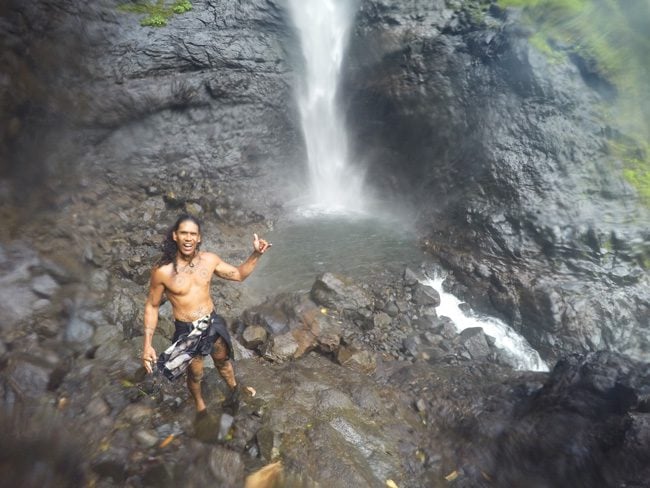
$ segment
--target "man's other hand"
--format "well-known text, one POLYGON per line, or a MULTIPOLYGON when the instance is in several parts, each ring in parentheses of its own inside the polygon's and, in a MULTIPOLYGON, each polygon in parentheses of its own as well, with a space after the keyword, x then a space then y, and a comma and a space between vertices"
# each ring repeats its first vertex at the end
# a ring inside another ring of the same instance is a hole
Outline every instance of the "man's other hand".
POLYGON ((148 374, 153 372, 153 366, 156 362, 157 356, 155 351, 153 347, 149 346, 144 348, 142 356, 143 365, 148 374))

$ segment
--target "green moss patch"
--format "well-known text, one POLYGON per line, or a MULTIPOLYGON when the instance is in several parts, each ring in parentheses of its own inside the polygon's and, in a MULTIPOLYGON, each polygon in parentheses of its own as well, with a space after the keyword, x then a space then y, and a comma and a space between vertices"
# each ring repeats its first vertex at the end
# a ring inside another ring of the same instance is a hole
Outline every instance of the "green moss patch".
POLYGON ((609 148, 612 155, 623 163, 623 174, 626 180, 636 188, 640 198, 645 205, 650 206, 650 148, 647 143, 639 145, 635 140, 620 138, 609 142, 609 148))
POLYGON ((172 2, 167 2, 164 0, 157 0, 154 2, 139 1, 134 3, 126 3, 118 6, 118 10, 129 13, 142 14, 144 15, 140 22, 141 26, 160 27, 165 26, 174 14, 181 14, 192 10, 192 3, 188 0, 176 0, 172 2))
POLYGON ((529 41, 533 47, 545 55, 552 62, 561 62, 569 55, 578 57, 589 72, 608 83, 614 90, 613 99, 608 101, 608 123, 633 140, 631 144, 612 143, 612 154, 624 162, 624 176, 637 190, 643 202, 650 206, 650 161, 647 144, 650 139, 650 39, 646 32, 650 17, 647 0, 497 0, 501 8, 514 7, 523 9, 524 19, 534 29, 529 41))

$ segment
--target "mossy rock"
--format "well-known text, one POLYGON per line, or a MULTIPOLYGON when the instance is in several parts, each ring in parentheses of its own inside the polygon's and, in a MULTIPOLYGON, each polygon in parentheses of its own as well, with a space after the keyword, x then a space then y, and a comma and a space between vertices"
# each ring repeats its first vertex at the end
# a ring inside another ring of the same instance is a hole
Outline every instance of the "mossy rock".
POLYGON ((161 27, 166 26, 170 18, 176 14, 182 14, 192 10, 192 3, 188 0, 176 0, 171 3, 161 0, 157 0, 154 2, 139 1, 134 3, 126 3, 118 5, 118 10, 128 13, 143 14, 147 15, 140 22, 141 26, 152 27, 161 27))
POLYGON ((592 75, 604 81, 612 89, 606 102, 609 106, 607 121, 627 137, 626 141, 614 140, 610 143, 610 153, 623 163, 623 177, 636 189, 643 204, 650 206, 650 157, 646 141, 650 139, 650 87, 648 82, 650 61, 650 39, 645 31, 650 18, 646 0, 497 0, 501 8, 513 7, 523 9, 525 21, 532 26, 530 44, 554 63, 564 62, 569 56, 592 75))

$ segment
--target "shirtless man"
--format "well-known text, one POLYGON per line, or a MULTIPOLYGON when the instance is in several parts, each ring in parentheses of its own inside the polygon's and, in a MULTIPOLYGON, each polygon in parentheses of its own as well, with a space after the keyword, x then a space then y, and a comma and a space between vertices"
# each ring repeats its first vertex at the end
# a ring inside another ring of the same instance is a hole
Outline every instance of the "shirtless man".
POLYGON ((144 326, 143 366, 148 373, 152 372, 155 364, 170 379, 175 379, 187 368, 187 385, 196 407, 197 413, 205 412, 206 406, 201 393, 201 382, 203 375, 203 356, 210 354, 217 369, 232 392, 227 401, 236 402, 238 387, 231 361, 232 355, 231 339, 223 319, 214 312, 214 305, 210 295, 210 285, 213 274, 227 280, 242 281, 252 273, 261 255, 272 245, 254 235, 253 252, 245 262, 236 267, 221 260, 216 254, 199 250, 201 239, 200 222, 190 215, 181 215, 168 233, 163 244, 163 255, 152 271, 148 296, 145 303, 144 326), (164 292, 171 303, 176 327, 171 346, 158 358, 151 342, 158 322, 158 313, 164 292))

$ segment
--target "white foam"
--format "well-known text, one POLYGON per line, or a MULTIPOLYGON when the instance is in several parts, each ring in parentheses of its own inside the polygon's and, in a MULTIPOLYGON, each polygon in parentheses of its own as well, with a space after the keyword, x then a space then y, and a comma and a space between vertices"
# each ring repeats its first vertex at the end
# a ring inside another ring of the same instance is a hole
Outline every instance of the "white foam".
POLYGON ((438 316, 445 316, 452 320, 458 332, 471 327, 480 327, 488 335, 494 338, 496 347, 505 351, 513 367, 518 370, 543 371, 549 371, 548 365, 543 361, 536 350, 524 338, 503 322, 493 317, 478 317, 464 311, 460 307, 462 302, 455 296, 443 290, 444 277, 437 276, 423 281, 423 284, 430 286, 440 294, 441 304, 436 310, 438 316))

